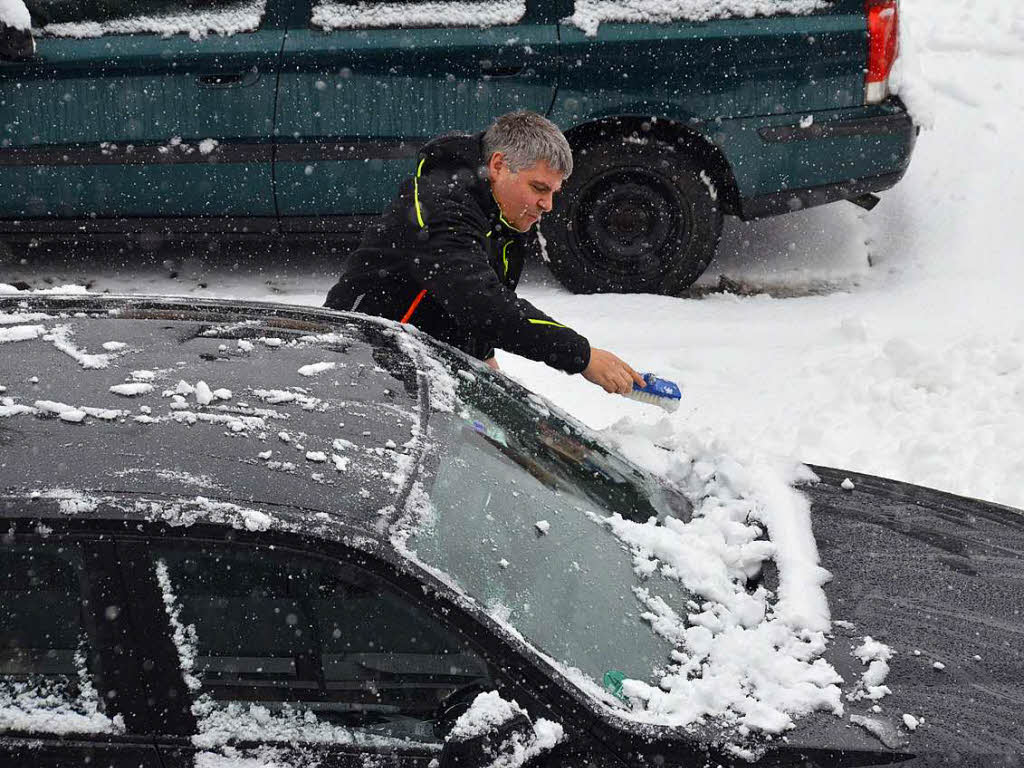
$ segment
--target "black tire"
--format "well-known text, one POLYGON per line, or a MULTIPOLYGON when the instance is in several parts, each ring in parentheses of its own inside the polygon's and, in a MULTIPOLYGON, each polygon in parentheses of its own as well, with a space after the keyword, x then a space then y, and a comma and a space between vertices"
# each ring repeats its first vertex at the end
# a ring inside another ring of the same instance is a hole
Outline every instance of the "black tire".
POLYGON ((574 293, 619 292, 678 295, 699 277, 713 258, 721 234, 722 214, 709 173, 687 153, 657 139, 624 138, 603 140, 575 153, 575 170, 556 197, 554 210, 542 220, 541 226, 551 270, 564 286, 574 293))

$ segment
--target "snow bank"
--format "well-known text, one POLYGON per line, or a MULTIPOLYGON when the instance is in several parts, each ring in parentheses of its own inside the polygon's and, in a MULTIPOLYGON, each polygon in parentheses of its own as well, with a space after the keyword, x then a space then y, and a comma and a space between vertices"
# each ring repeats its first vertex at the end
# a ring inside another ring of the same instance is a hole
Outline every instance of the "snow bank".
POLYGON ((651 426, 622 420, 605 434, 630 458, 683 490, 695 507, 689 522, 671 517, 639 523, 614 515, 599 521, 633 550, 636 573, 642 577, 655 571, 680 582, 703 602, 673 607, 644 588, 634 590, 647 609, 642 616, 660 634, 677 645, 672 662, 657 686, 626 678, 621 689, 634 706, 633 716, 648 722, 684 727, 710 716, 744 728, 777 734, 791 727, 797 717, 821 710, 842 714, 840 676, 823 658, 830 626, 829 608, 823 587, 831 575, 820 566, 811 528, 809 502, 789 484, 810 475, 804 468, 762 460, 743 451, 677 431, 667 418, 651 426), (779 581, 776 594, 761 585, 748 592, 747 579, 758 575, 769 560, 774 561, 779 581))
POLYGON ((369 28, 398 27, 402 28, 425 27, 486 27, 516 24, 525 15, 526 5, 523 0, 496 0, 492 2, 432 2, 398 3, 361 2, 357 5, 331 2, 322 2, 314 5, 312 13, 312 23, 324 29, 369 28))
POLYGON ((829 0, 576 0, 573 14, 566 21, 576 26, 590 36, 596 35, 599 25, 604 22, 655 23, 667 23, 675 21, 694 21, 701 22, 719 18, 767 16, 783 14, 806 14, 829 6, 829 0))

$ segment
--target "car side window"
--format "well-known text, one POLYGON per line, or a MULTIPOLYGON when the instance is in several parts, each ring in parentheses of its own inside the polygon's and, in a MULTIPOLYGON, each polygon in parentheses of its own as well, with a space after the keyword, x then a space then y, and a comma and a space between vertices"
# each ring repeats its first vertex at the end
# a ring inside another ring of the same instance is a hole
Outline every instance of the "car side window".
POLYGON ((78 544, 62 542, 58 537, 17 536, 9 534, 0 538, 0 732, 55 733, 119 733, 125 730, 120 717, 110 718, 104 713, 102 700, 93 686, 89 668, 92 653, 86 629, 86 603, 82 593, 83 559, 78 544))
POLYGON ((406 0, 402 2, 367 2, 363 0, 314 0, 312 7, 312 26, 326 29, 469 27, 482 28, 517 24, 524 16, 526 11, 525 0, 453 0, 446 2, 437 2, 430 0, 406 0))
POLYGON ((197 36, 215 33, 224 34, 241 31, 251 31, 258 26, 266 6, 266 0, 156 0, 26 0, 33 27, 56 36, 93 37, 107 33, 118 34, 147 33, 173 34, 186 33, 197 36))
POLYGON ((199 743, 213 747, 240 741, 362 743, 403 741, 436 749, 441 739, 434 733, 434 718, 441 703, 459 691, 492 682, 487 664, 461 637, 420 604, 370 572, 334 561, 279 555, 270 550, 205 544, 192 547, 167 547, 155 549, 155 567, 188 687, 193 693, 199 743))

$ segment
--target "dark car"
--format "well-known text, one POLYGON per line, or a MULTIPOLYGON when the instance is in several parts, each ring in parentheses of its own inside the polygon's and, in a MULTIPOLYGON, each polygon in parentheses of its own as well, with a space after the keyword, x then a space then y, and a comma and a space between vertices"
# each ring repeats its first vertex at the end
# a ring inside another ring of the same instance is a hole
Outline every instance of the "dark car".
POLYGON ((388 206, 400 181, 415 173, 417 149, 433 136, 452 131, 480 132, 499 114, 525 108, 547 115, 566 132, 577 166, 542 229, 552 270, 570 290, 678 293, 699 276, 715 254, 724 214, 753 219, 846 199, 871 207, 874 193, 894 186, 908 166, 918 132, 901 100, 889 92, 889 75, 898 54, 898 0, 788 0, 710 4, 573 0, 405 3, 344 0, 113 0, 77 2, 26 0, 32 32, 0 24, 0 241, 29 242, 115 238, 154 248, 167 238, 310 238, 326 252, 388 206))
MULTIPOLYGON (((890 481, 817 468, 821 481, 807 486, 822 564, 835 575, 827 594, 837 621, 825 659, 850 682, 864 671, 850 653, 854 635, 870 636, 894 649, 889 698, 846 701, 845 715, 815 711, 778 739, 754 739, 749 753, 735 750, 736 727, 710 722, 686 729, 637 720, 620 670, 641 676, 664 665, 677 648, 638 617, 637 588, 647 586, 678 608, 694 598, 678 582, 656 573, 638 579, 632 551, 595 519, 647 522, 651 531, 691 518, 693 497, 625 460, 585 428, 508 379, 409 328, 359 315, 272 305, 20 295, 0 299, 0 760, 5 766, 434 766, 439 765, 652 766, 748 765, 837 766, 1020 766, 1024 750, 1020 713, 1024 698, 1024 516, 1015 510, 890 481), (473 731, 473 711, 512 701, 491 730, 473 731)), ((768 567, 742 588, 778 590, 777 577, 768 567)))

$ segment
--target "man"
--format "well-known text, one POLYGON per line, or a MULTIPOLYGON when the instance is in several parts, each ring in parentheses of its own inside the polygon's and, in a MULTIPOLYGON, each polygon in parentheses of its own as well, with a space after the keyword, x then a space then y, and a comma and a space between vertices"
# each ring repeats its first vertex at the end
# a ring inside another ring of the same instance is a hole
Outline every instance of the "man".
POLYGON ((444 135, 421 148, 414 177, 403 183, 393 204, 364 234, 360 247, 346 258, 341 279, 330 291, 325 306, 341 310, 353 310, 415 325, 427 333, 497 367, 493 348, 497 347, 584 377, 609 392, 630 393, 634 381, 644 386, 641 376, 613 353, 591 347, 586 338, 548 316, 514 293, 522 270, 525 234, 552 208, 553 197, 572 170, 571 149, 559 129, 540 114, 523 111, 503 115, 481 135, 444 135))

